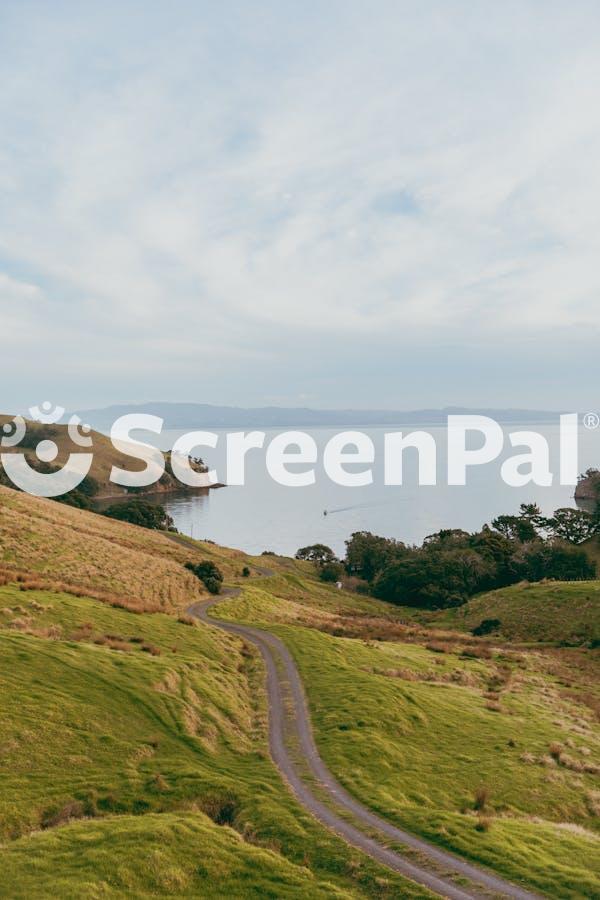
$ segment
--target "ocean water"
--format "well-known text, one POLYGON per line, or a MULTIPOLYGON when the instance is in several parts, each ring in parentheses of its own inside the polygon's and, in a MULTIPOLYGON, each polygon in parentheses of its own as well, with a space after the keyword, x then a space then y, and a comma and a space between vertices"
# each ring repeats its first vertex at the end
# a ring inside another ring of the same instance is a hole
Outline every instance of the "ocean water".
MULTIPOLYGON (((466 487, 448 486, 446 482, 446 428, 428 427, 438 446, 438 486, 419 487, 416 451, 405 452, 404 486, 385 486, 384 481, 383 447, 385 433, 394 430, 389 427, 364 429, 374 442, 376 452, 372 485, 356 488, 342 487, 329 480, 322 467, 322 448, 337 429, 302 429, 313 436, 319 448, 315 486, 297 488, 285 487, 272 480, 267 472, 264 451, 252 449, 246 457, 246 484, 192 494, 178 493, 160 499, 179 530, 198 539, 207 539, 254 554, 267 550, 292 556, 299 547, 318 542, 326 543, 339 554, 344 553, 344 543, 354 531, 365 530, 409 543, 420 543, 427 535, 444 528, 478 529, 498 515, 516 513, 521 502, 537 502, 546 515, 558 507, 575 505, 573 487, 559 485, 559 425, 530 426, 547 439, 551 452, 551 470, 555 475, 553 487, 512 488, 506 485, 499 474, 502 460, 522 450, 508 448, 498 461, 470 470, 466 487)), ((590 431, 582 425, 579 434, 579 468, 600 467, 600 430, 590 431)), ((214 431, 220 436, 217 449, 198 448, 198 454, 225 480, 225 432, 214 431)), ((162 449, 169 449, 181 432, 164 432, 158 441, 162 449)), ((526 425, 504 426, 504 432, 527 430, 526 425)), ((280 430, 266 430, 265 447, 280 430)))

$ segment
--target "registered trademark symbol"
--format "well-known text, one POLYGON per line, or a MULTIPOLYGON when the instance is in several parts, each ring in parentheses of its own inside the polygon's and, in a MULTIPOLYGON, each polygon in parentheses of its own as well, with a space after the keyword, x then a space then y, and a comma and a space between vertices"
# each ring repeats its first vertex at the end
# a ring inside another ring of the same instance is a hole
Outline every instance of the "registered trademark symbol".
POLYGON ((600 416, 595 413, 590 413, 585 415, 583 420, 586 428, 590 430, 594 430, 600 428, 600 416))

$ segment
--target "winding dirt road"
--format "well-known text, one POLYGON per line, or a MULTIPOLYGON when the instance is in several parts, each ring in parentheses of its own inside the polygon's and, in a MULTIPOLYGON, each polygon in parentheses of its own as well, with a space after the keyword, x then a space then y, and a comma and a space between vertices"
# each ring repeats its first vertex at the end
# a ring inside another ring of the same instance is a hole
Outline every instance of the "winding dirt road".
POLYGON ((351 796, 337 781, 322 761, 314 742, 308 709, 301 679, 291 654, 280 639, 269 633, 256 628, 209 617, 208 613, 221 599, 238 595, 242 589, 229 587, 217 598, 193 604, 187 611, 202 622, 238 636, 258 647, 266 664, 269 713, 269 739, 271 756, 299 802, 318 820, 350 844, 391 869, 422 885, 442 897, 463 900, 485 897, 508 897, 520 900, 539 900, 539 896, 517 886, 387 822, 351 796), (388 841, 401 844, 418 856, 418 862, 414 862, 387 846, 388 841), (321 801, 310 784, 303 767, 317 781, 320 791, 328 795, 328 803, 321 801), (298 766, 288 748, 288 737, 299 750, 304 766, 298 766), (468 879, 469 885, 464 887, 464 879, 468 879))

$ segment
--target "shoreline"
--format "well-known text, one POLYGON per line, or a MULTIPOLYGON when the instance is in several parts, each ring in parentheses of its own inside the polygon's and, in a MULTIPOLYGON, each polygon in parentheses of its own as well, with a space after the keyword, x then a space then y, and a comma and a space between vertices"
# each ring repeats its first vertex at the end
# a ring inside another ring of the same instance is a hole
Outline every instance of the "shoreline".
POLYGON ((103 503, 110 500, 120 500, 153 497, 158 497, 167 494, 173 494, 177 493, 193 495, 227 487, 224 483, 217 482, 217 483, 199 487, 191 487, 179 484, 146 491, 128 491, 126 487, 117 493, 111 492, 100 492, 92 498, 93 502, 99 502, 103 503))

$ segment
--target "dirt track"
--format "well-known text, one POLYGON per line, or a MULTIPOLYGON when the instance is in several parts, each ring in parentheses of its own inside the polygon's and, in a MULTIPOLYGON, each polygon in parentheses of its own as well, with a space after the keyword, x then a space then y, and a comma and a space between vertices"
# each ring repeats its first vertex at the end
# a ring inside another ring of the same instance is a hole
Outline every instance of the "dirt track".
POLYGON ((241 588, 228 588, 217 598, 193 604, 187 612, 203 622, 239 636, 258 647, 266 663, 269 712, 269 739, 272 758, 298 800, 314 817, 349 843, 391 869, 426 887, 440 896, 457 900, 481 897, 507 897, 529 900, 540 897, 388 823, 352 797, 336 780, 321 759, 313 739, 309 715, 301 679, 291 654, 280 639, 269 633, 253 627, 211 618, 208 613, 222 598, 239 595, 241 588), (318 798, 309 784, 303 778, 286 745, 286 737, 291 737, 299 749, 308 770, 332 802, 331 806, 318 798), (421 862, 415 863, 386 845, 391 841, 404 845, 419 854, 421 862), (470 880, 470 886, 466 887, 455 882, 454 878, 470 880), (349 813, 356 825, 341 816, 349 813))

